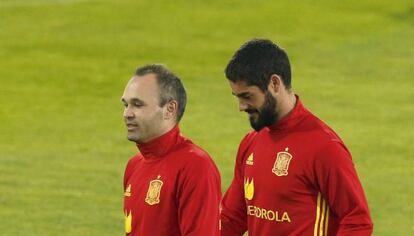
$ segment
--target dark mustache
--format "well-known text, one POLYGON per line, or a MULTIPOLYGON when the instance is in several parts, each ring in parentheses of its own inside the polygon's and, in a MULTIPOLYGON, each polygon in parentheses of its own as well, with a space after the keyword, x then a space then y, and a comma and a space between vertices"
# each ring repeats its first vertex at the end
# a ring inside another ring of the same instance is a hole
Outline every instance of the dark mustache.
POLYGON ((254 113, 258 113, 258 110, 256 109, 247 109, 244 111, 250 114, 254 113))

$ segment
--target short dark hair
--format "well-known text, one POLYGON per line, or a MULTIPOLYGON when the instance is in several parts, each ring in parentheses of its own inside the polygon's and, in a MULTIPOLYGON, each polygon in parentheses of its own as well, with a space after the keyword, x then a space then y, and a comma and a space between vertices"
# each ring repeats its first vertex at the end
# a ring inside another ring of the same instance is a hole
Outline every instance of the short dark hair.
POLYGON ((259 87, 262 91, 266 91, 272 74, 276 74, 280 76, 287 90, 291 88, 291 71, 289 59, 285 51, 270 40, 266 39, 254 39, 247 42, 240 47, 229 62, 225 70, 225 74, 228 79, 233 82, 244 81, 249 85, 254 85, 259 87))
POLYGON ((142 76, 148 74, 155 74, 156 76, 159 89, 159 106, 163 106, 167 103, 173 100, 177 101, 178 104, 176 121, 179 122, 183 115, 185 110, 187 98, 185 89, 181 81, 178 77, 162 64, 150 64, 138 68, 135 73, 136 76, 142 76))

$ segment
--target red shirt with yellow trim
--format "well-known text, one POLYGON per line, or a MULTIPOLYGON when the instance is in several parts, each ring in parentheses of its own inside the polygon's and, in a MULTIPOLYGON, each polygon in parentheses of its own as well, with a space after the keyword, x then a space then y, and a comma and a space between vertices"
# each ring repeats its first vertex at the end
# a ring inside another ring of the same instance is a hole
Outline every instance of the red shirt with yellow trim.
POLYGON ((178 125, 172 130, 158 138, 147 143, 137 145, 141 153, 129 160, 124 175, 124 204, 125 226, 126 235, 131 236, 151 235, 156 236, 184 236, 195 235, 215 236, 219 235, 219 207, 221 196, 220 175, 214 163, 207 153, 187 139, 180 135, 178 125))
POLYGON ((290 114, 272 126, 263 129, 258 132, 250 132, 241 142, 237 155, 234 178, 222 201, 221 223, 222 227, 221 236, 241 236, 247 229, 250 235, 258 236, 269 235, 353 235, 371 235, 373 227, 366 199, 349 152, 341 140, 334 131, 307 110, 296 95, 297 101, 295 107, 290 114))

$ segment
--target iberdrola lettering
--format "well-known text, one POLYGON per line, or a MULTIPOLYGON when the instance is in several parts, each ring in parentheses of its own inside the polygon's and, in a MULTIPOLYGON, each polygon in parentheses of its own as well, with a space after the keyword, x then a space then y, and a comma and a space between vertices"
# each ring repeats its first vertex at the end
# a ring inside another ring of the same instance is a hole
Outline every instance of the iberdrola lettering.
POLYGON ((248 205, 247 210, 247 215, 254 216, 254 217, 270 221, 282 222, 286 222, 291 223, 291 220, 287 211, 282 213, 278 211, 275 211, 266 209, 251 205, 248 205))

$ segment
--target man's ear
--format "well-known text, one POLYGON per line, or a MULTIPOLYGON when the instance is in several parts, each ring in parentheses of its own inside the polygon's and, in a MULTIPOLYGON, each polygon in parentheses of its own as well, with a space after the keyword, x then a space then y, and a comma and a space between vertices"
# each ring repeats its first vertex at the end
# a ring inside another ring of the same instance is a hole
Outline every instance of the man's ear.
POLYGON ((280 76, 276 74, 272 74, 270 78, 269 87, 269 89, 272 93, 277 95, 280 91, 282 88, 283 84, 282 80, 280 76))
POLYGON ((177 101, 173 100, 171 100, 165 105, 164 114, 164 119, 168 120, 171 119, 175 119, 177 114, 178 105, 177 101))

